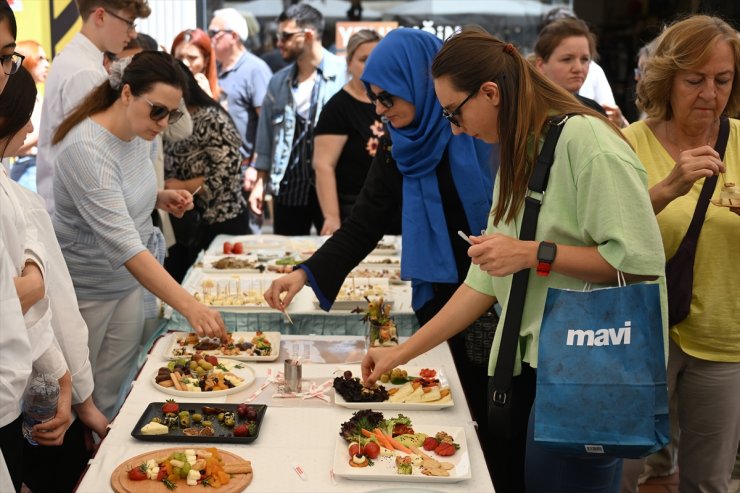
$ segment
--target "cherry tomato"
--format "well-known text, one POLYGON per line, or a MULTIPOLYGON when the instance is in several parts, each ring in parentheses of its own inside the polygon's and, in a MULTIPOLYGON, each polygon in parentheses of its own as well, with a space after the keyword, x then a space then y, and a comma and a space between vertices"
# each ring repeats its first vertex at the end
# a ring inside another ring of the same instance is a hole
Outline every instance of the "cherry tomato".
POLYGON ((243 254, 244 252, 244 248, 242 242, 237 242, 233 244, 232 253, 235 254, 243 254))
POLYGON ((376 442, 370 441, 364 447, 364 455, 370 459, 376 459, 380 452, 380 447, 376 442))
POLYGON ((128 478, 131 480, 135 481, 139 481, 148 479, 146 473, 143 471, 138 467, 136 467, 128 471, 128 478))
POLYGON ((161 467, 157 477, 157 481, 163 481, 168 475, 167 470, 165 467, 161 467))
POLYGON ((231 254, 232 252, 233 246, 231 242, 224 242, 223 247, 223 253, 226 254, 231 254))
POLYGON ((349 454, 351 457, 355 455, 362 454, 362 449, 358 443, 356 442, 352 442, 349 446, 349 454))

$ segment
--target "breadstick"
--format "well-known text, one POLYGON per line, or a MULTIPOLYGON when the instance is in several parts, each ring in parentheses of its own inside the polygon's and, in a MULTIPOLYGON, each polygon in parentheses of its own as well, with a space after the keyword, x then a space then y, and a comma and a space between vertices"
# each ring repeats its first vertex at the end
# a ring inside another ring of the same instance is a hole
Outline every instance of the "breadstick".
POLYGON ((178 372, 172 372, 170 376, 173 382, 174 386, 176 390, 182 391, 184 390, 182 385, 180 382, 180 376, 178 372))
POLYGON ((159 385, 163 387, 173 387, 174 385, 173 381, 171 379, 167 379, 169 380, 166 380, 159 382, 159 385))
POLYGON ((241 461, 239 462, 227 463, 223 465, 223 470, 228 474, 245 474, 253 472, 250 461, 241 461))

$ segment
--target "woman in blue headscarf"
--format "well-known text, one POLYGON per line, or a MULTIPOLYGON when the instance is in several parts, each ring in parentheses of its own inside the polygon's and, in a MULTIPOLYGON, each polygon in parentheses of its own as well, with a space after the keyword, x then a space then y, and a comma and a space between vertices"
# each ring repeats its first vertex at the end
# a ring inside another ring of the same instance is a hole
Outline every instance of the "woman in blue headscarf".
MULTIPOLYGON (((364 185, 350 216, 326 243, 294 272, 274 280, 264 297, 273 308, 284 310, 296 293, 309 281, 324 310, 330 309, 347 274, 374 249, 389 224, 402 211, 402 244, 401 278, 411 281, 413 289, 412 306, 421 324, 426 323, 446 302, 465 278, 470 261, 466 245, 456 234, 460 230, 477 234, 485 228, 492 195, 492 180, 488 163, 490 146, 467 135, 453 135, 436 98, 430 72, 432 61, 443 44, 438 38, 423 31, 412 29, 397 29, 389 33, 373 51, 366 63, 362 78, 377 112, 388 122, 387 138, 383 138, 364 185)), ((485 403, 480 395, 485 383, 485 367, 473 368, 465 356, 463 335, 451 341, 452 350, 466 395, 480 424, 485 421, 485 403)))

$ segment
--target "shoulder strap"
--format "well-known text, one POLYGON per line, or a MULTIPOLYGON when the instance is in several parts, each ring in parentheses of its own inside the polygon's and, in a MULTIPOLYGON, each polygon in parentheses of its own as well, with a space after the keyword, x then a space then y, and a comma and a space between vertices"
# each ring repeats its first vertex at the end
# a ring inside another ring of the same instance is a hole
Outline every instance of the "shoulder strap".
MULTIPOLYGON (((714 192, 718 178, 717 174, 706 178, 703 186, 689 227, 683 241, 692 241, 696 243, 703 225, 709 202, 714 192)), ((721 117, 718 138, 714 148, 718 152, 721 161, 723 161, 729 136, 729 121, 727 117, 721 117)))
MULTIPOLYGON (((494 376, 493 404, 504 407, 509 401, 511 385, 524 304, 530 269, 524 269, 514 274, 508 300, 507 308, 494 376)), ((535 167, 529 181, 522 224, 519 239, 527 241, 534 240, 536 231, 538 217, 554 158, 554 151, 558 140, 564 126, 570 115, 554 117, 550 122, 550 126, 536 162, 535 167)))

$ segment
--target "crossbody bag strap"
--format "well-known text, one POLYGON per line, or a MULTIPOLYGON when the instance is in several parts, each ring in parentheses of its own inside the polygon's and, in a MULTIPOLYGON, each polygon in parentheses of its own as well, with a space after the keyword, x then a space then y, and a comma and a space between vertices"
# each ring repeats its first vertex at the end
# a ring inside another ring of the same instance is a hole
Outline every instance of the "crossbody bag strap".
MULTIPOLYGON (((714 192, 718 179, 718 175, 713 175, 705 179, 690 225, 682 242, 689 241, 696 243, 703 225, 710 199, 714 192)), ((722 162, 727 146, 729 135, 729 119, 723 116, 720 120, 720 124, 717 142, 716 141, 715 149, 718 153, 722 162)))
MULTIPOLYGON (((518 349, 518 343, 524 305, 530 269, 524 269, 514 274, 508 300, 507 308, 493 381, 494 387, 492 400, 495 405, 504 406, 509 402, 516 353, 518 349)), ((551 118, 549 129, 529 181, 522 224, 519 239, 523 241, 530 241, 535 239, 538 218, 554 157, 554 153, 557 142, 564 126, 570 115, 551 118)))

